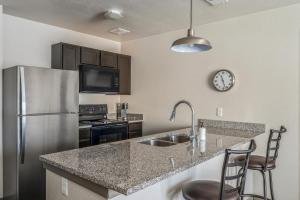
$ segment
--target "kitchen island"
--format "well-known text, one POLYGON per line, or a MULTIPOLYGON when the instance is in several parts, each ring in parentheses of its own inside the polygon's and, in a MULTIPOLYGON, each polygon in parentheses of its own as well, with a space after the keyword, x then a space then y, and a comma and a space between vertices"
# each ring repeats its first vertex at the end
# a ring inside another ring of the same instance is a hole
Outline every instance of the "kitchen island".
POLYGON ((208 131, 206 142, 184 142, 175 144, 168 146, 156 146, 148 145, 151 139, 160 138, 172 135, 187 135, 190 129, 185 129, 157 134, 140 138, 106 144, 41 156, 40 159, 42 161, 47 172, 47 200, 62 199, 67 199, 78 200, 84 198, 85 200, 104 199, 113 199, 117 200, 122 199, 134 200, 141 199, 181 199, 180 191, 181 185, 185 182, 195 179, 212 179, 219 180, 220 176, 224 150, 227 148, 244 148, 250 140, 264 132, 264 125, 257 129, 238 129, 214 127, 206 129, 208 131), (62 191, 62 177, 68 179, 68 191, 62 191))

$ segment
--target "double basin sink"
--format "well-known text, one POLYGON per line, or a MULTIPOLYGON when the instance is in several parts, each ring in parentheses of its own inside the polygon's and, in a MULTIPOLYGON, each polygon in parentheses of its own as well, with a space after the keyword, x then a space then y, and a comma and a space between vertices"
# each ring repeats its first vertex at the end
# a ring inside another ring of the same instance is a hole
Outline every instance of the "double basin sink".
POLYGON ((184 143, 190 141, 190 137, 182 134, 183 135, 174 135, 162 137, 148 140, 140 142, 139 143, 147 145, 162 147, 166 147, 174 145, 181 143, 184 143))

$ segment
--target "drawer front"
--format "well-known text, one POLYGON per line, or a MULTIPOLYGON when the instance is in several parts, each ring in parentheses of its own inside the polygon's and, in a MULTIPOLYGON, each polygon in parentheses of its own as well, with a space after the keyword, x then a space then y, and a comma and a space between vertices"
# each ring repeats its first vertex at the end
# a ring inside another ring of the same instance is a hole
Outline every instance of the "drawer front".
POLYGON ((142 122, 139 122, 135 123, 129 123, 129 131, 133 131, 142 130, 142 122))
POLYGON ((142 137, 142 130, 138 131, 133 131, 128 133, 129 137, 129 139, 133 138, 142 137))

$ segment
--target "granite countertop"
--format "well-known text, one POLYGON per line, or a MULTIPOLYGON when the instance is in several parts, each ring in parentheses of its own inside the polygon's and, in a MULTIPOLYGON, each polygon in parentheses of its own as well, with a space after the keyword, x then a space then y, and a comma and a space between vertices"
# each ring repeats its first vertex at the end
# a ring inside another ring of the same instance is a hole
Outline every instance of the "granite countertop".
POLYGON ((167 135, 176 134, 187 134, 190 129, 185 129, 157 134, 129 140, 100 145, 41 156, 40 159, 44 163, 99 185, 103 187, 120 193, 125 195, 129 195, 169 177, 177 173, 197 165, 222 153, 227 148, 233 148, 245 143, 261 133, 247 130, 224 129, 216 128, 207 128, 206 151, 199 147, 193 148, 191 142, 183 143, 167 147, 156 147, 138 143, 138 142, 167 135))

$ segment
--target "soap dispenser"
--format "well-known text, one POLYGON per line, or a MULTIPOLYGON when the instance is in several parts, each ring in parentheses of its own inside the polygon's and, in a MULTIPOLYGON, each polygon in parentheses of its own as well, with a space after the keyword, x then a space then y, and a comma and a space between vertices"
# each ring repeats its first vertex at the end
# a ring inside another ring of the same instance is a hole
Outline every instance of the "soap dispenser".
POLYGON ((199 131, 200 141, 205 141, 206 139, 206 128, 204 127, 204 123, 202 122, 200 122, 200 126, 199 131))

